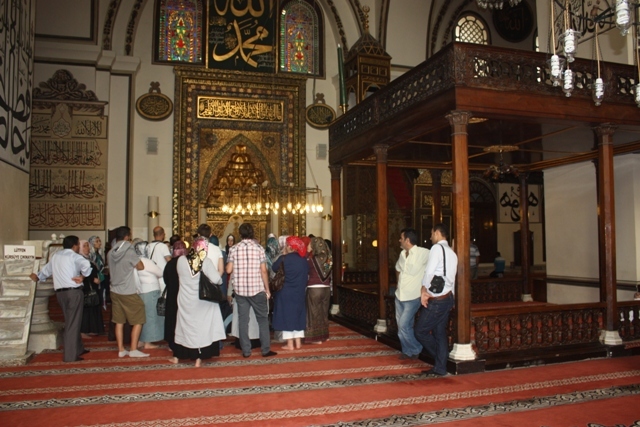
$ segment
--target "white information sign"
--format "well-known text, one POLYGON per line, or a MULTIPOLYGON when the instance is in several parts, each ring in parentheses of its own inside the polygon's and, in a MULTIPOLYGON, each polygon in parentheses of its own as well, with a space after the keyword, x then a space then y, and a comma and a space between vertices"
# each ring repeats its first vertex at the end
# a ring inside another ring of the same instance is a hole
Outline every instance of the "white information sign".
POLYGON ((16 245, 4 245, 4 260, 34 260, 36 259, 34 246, 16 245))

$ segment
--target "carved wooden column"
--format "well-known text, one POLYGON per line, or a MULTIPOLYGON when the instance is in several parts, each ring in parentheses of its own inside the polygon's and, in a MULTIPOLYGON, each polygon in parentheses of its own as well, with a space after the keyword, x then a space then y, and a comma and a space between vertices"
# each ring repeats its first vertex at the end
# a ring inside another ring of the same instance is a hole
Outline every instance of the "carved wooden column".
POLYGON ((617 308, 616 283, 615 199, 615 194, 613 160, 613 135, 617 127, 610 124, 602 124, 594 129, 598 139, 598 204, 599 240, 601 244, 599 250, 599 256, 604 259, 604 276, 600 276, 600 287, 605 289, 606 299, 606 311, 604 343, 608 345, 615 345, 623 343, 618 331, 619 323, 617 308))
POLYGON ((332 302, 333 306, 331 310, 332 315, 338 314, 338 287, 341 283, 342 279, 342 251, 343 249, 341 228, 342 230, 341 193, 341 180, 342 164, 329 165, 331 178, 332 220, 332 231, 331 235, 332 245, 333 267, 333 291, 332 302))
MULTIPOLYGON (((606 273, 606 265, 605 258, 599 252, 598 262, 599 260, 599 278, 605 277, 606 273)), ((607 294, 606 290, 604 286, 600 286, 600 302, 606 302, 607 298, 607 294)), ((595 169, 596 182, 599 182, 600 171, 598 165, 598 159, 594 159, 593 162, 595 169)), ((599 250, 603 247, 602 240, 602 233, 598 232, 598 246, 599 250)), ((599 206, 600 194, 600 187, 598 184, 596 187, 596 194, 599 206)), ((599 140, 596 141, 595 149, 598 149, 599 140)), ((600 230, 600 223, 599 228, 600 230)))
POLYGON ((469 188, 468 151, 468 133, 467 129, 471 113, 462 111, 452 111, 447 117, 452 128, 453 176, 453 184, 452 188, 453 194, 455 241, 456 253, 458 258, 457 279, 455 295, 457 319, 456 324, 456 335, 454 339, 454 347, 450 354, 450 358, 457 360, 474 360, 476 356, 471 346, 470 333, 471 326, 470 317, 471 290, 470 285, 470 212, 469 188))
POLYGON ((528 188, 527 175, 523 173, 520 177, 520 229, 522 274, 523 290, 522 301, 533 301, 531 293, 531 266, 530 268, 532 254, 530 252, 530 246, 529 244, 530 238, 528 194, 529 192, 528 188))
POLYGON ((386 306, 384 297, 388 294, 389 284, 389 271, 388 252, 389 248, 388 229, 388 201, 387 178, 387 157, 388 145, 375 145, 373 149, 376 156, 377 208, 378 270, 379 290, 379 316, 375 331, 379 333, 386 333, 386 306))
POLYGON ((431 170, 432 182, 432 191, 433 201, 432 210, 433 222, 432 226, 438 223, 442 222, 442 203, 441 205, 442 197, 441 198, 442 191, 442 187, 441 183, 442 171, 440 170, 431 170))

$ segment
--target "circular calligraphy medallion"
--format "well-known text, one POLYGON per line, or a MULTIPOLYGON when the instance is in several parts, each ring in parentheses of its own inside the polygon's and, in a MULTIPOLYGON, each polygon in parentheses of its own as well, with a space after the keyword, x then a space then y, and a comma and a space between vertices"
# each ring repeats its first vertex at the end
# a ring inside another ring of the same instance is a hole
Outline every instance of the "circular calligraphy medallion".
POLYGON ((136 110, 141 116, 149 120, 162 120, 170 116, 173 110, 173 104, 170 98, 161 93, 150 92, 139 97, 136 103, 136 110))
POLYGON ((308 106, 306 110, 306 119, 309 124, 310 125, 315 128, 322 129, 326 128, 335 120, 336 116, 335 110, 329 106, 324 103, 316 103, 308 106))
POLYGON ((507 41, 515 43, 524 41, 532 32, 534 24, 534 20, 531 9, 527 2, 524 1, 513 7, 505 7, 502 9, 494 10, 492 17, 494 26, 499 35, 507 41))

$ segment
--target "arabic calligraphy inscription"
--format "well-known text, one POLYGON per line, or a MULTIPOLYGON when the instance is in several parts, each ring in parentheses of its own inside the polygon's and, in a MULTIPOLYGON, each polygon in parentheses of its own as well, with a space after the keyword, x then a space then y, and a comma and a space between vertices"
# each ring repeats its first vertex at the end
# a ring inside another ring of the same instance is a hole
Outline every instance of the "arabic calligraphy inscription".
POLYGON ((207 42, 208 46, 207 63, 209 68, 244 71, 255 71, 275 73, 275 63, 276 24, 278 15, 277 2, 270 0, 213 0, 209 9, 209 16, 207 28, 207 42))

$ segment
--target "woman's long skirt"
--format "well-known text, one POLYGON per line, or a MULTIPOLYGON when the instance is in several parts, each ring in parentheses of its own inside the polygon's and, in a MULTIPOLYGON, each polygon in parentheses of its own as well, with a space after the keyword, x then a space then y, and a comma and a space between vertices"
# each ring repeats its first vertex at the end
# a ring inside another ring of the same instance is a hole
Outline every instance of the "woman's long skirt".
POLYGON ((159 290, 141 294, 139 294, 144 303, 145 307, 146 320, 140 335, 139 341, 147 343, 161 341, 164 339, 164 316, 158 316, 156 305, 161 294, 159 290))
POLYGON ((306 314, 307 316, 305 333, 304 338, 304 343, 316 343, 325 341, 329 339, 329 324, 328 315, 330 304, 330 287, 309 287, 307 290, 306 302, 307 306, 306 314))

